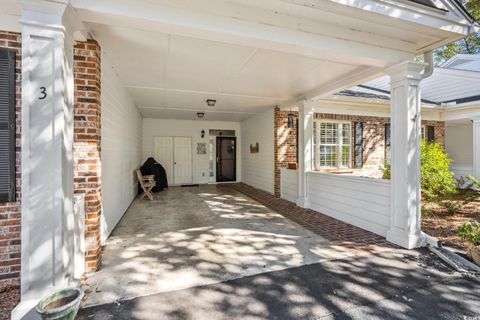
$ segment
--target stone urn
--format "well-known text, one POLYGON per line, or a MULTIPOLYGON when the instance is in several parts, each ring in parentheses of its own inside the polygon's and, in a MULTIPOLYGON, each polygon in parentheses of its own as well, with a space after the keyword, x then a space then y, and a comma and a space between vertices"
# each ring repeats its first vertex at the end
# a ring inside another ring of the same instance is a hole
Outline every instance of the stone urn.
POLYGON ((478 265, 480 265, 480 245, 478 246, 472 245, 474 244, 469 243, 468 246, 467 252, 467 256, 473 259, 474 262, 478 265))
POLYGON ((37 305, 36 310, 43 320, 48 320, 52 319, 61 320, 74 320, 79 309, 80 303, 82 299, 84 294, 82 289, 76 288, 71 288, 58 291, 51 294, 42 299, 37 305))

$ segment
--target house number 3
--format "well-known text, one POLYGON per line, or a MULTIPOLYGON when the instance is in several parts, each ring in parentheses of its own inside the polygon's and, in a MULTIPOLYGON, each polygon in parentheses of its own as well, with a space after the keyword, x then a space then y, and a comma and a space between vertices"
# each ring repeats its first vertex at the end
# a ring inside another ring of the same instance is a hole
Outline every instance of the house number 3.
POLYGON ((46 88, 44 87, 40 87, 40 91, 41 97, 40 95, 39 100, 42 100, 46 98, 47 97, 46 88))

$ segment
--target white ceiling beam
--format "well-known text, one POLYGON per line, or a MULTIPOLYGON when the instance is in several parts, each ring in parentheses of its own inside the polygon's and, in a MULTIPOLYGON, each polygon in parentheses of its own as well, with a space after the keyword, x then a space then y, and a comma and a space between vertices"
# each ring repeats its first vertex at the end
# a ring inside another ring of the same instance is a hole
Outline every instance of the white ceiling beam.
POLYGON ((312 100, 328 96, 335 93, 345 89, 349 88, 376 78, 382 75, 385 69, 373 67, 359 67, 356 72, 352 72, 350 76, 343 75, 325 85, 322 85, 318 87, 306 92, 302 95, 294 98, 279 105, 280 108, 287 108, 293 105, 295 105, 299 102, 305 100, 312 100))
POLYGON ((327 34, 321 34, 321 28, 317 33, 283 25, 284 16, 275 17, 278 21, 272 18, 266 23, 249 15, 239 17, 231 15, 232 8, 225 9, 223 15, 219 13, 214 14, 166 4, 165 1, 149 2, 142 2, 130 0, 117 1, 113 0, 71 0, 72 5, 77 9, 82 21, 158 32, 222 42, 238 45, 272 50, 302 55, 319 59, 358 65, 365 65, 383 67, 411 58, 413 54, 411 44, 403 43, 404 49, 392 49, 384 45, 375 45, 368 42, 379 42, 379 36, 353 30, 329 27, 327 34))
POLYGON ((160 87, 143 86, 133 85, 124 85, 125 88, 130 89, 137 89, 158 91, 162 91, 174 93, 194 94, 199 95, 208 95, 222 97, 231 97, 251 99, 266 100, 285 100, 289 98, 285 97, 277 97, 261 96, 249 95, 233 93, 221 92, 207 91, 203 91, 187 89, 168 88, 160 87))

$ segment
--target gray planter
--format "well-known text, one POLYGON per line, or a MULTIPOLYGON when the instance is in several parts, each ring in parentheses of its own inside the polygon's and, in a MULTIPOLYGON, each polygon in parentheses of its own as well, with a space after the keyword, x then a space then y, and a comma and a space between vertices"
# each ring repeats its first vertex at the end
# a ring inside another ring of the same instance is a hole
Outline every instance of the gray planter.
POLYGON ((72 288, 74 289, 66 289, 55 292, 42 299, 37 305, 36 310, 43 320, 47 320, 51 319, 66 320, 71 320, 75 319, 77 313, 80 305, 81 300, 84 294, 82 289, 72 288))

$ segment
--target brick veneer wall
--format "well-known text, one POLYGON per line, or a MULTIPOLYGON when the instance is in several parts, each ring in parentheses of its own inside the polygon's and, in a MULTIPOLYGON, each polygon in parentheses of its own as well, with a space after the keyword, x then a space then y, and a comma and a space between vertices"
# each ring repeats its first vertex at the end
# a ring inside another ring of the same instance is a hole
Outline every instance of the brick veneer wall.
POLYGON ((281 168, 286 166, 290 162, 297 163, 297 121, 294 122, 294 128, 288 128, 288 118, 289 114, 294 115, 296 120, 298 116, 298 112, 282 111, 276 107, 274 117, 274 183, 274 195, 278 197, 280 194, 280 172, 281 168))
POLYGON ((74 47, 74 77, 75 81, 74 112, 74 194, 85 194, 86 228, 86 271, 96 271, 100 264, 101 244, 100 240, 101 192, 101 127, 101 53, 99 44, 92 39, 85 42, 77 42, 74 47))
MULTIPOLYGON (((358 175, 366 175, 376 177, 381 177, 383 173, 383 168, 385 156, 385 124, 390 123, 390 118, 386 117, 378 117, 315 113, 314 117, 316 120, 323 119, 353 122, 363 122, 363 168, 354 171, 358 175)), ((280 168, 290 162, 296 162, 296 129, 287 128, 288 114, 298 115, 298 113, 285 111, 275 110, 275 156, 274 189, 276 197, 280 195, 280 168)), ((435 126, 435 141, 443 145, 445 144, 445 123, 441 121, 422 120, 422 125, 435 126)), ((352 146, 352 169, 354 166, 354 149, 352 146)), ((353 124, 351 141, 353 147, 354 135, 353 124)))
POLYGON ((21 34, 12 32, 0 31, 0 48, 5 48, 16 52, 16 67, 15 71, 16 87, 16 201, 8 203, 0 203, 0 288, 10 285, 20 285, 21 227, 21 145, 21 34))

